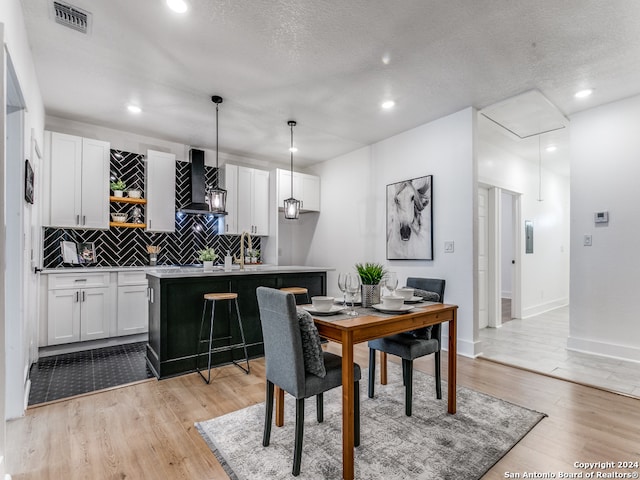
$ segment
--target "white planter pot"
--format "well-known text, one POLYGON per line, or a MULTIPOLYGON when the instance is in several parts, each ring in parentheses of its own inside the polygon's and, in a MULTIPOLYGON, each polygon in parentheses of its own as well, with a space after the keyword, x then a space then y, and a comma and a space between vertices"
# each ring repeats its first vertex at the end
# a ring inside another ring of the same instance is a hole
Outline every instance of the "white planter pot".
POLYGON ((203 269, 206 273, 207 272, 213 271, 213 261, 203 261, 203 269))
POLYGON ((114 190, 113 192, 115 197, 123 197, 123 191, 118 190, 114 190))

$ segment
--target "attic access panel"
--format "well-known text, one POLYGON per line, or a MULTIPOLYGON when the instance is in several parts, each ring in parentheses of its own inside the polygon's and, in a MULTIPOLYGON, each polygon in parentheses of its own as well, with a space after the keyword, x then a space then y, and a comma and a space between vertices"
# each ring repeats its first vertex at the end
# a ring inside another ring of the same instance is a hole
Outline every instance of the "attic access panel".
POLYGON ((569 120, 558 110, 556 106, 537 90, 532 90, 497 103, 485 108, 480 111, 482 115, 521 139, 565 128, 569 124, 569 120))

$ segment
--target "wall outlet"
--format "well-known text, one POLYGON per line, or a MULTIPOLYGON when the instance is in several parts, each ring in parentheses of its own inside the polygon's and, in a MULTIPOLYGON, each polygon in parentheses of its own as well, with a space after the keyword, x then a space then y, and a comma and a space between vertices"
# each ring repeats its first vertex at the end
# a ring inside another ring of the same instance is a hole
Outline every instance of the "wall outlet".
POLYGON ((444 252, 447 253, 453 253, 454 251, 454 242, 452 241, 448 241, 444 242, 444 252))
POLYGON ((585 246, 592 246, 592 235, 584 235, 584 239, 583 244, 585 246))

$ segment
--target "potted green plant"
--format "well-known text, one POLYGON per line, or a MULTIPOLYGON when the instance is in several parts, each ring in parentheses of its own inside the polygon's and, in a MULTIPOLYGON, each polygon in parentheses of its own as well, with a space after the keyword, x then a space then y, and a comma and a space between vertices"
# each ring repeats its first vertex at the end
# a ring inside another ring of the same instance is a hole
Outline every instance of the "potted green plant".
POLYGON ((198 259, 203 262, 203 267, 204 271, 209 271, 213 270, 213 263, 218 257, 213 248, 211 247, 207 247, 204 249, 198 251, 198 259))
POLYGON ((113 192, 115 197, 123 197, 123 193, 126 188, 126 184, 125 182, 121 180, 116 180, 118 181, 113 181, 110 183, 110 187, 113 192))
POLYGON ((362 286, 361 295, 362 307, 368 307, 380 303, 380 283, 386 271, 383 264, 367 262, 365 263, 356 263, 355 268, 361 280, 362 286))
POLYGON ((252 249, 251 252, 251 263, 255 264, 259 263, 260 251, 261 250, 256 249, 252 249))

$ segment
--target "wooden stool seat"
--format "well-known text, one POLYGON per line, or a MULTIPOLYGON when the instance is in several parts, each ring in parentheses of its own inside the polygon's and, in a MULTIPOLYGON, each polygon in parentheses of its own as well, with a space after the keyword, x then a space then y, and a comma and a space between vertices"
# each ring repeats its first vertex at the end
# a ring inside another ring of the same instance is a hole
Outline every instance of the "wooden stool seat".
POLYGON ((220 293, 208 293, 204 295, 204 299, 206 300, 210 300, 214 301, 219 300, 232 300, 237 298, 238 297, 237 293, 231 292, 222 292, 220 293))
POLYGON ((294 295, 308 295, 308 289, 303 287, 284 287, 279 289, 282 290, 280 291, 291 293, 294 295))

